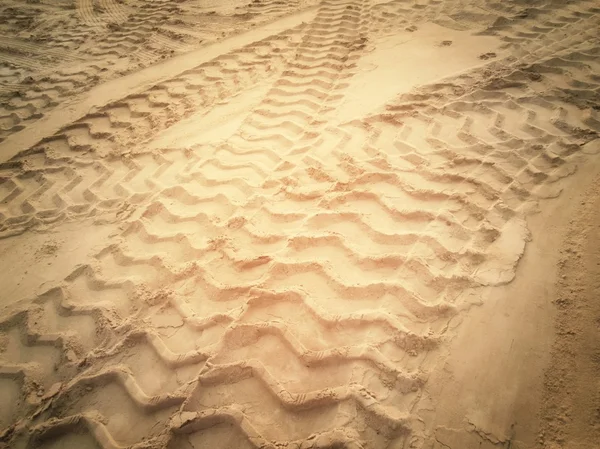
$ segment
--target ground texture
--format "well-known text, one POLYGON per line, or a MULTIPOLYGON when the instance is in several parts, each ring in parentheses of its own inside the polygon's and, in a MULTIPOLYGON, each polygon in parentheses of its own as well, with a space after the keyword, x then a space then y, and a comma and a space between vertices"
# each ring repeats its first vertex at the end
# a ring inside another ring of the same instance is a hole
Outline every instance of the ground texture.
POLYGON ((430 448, 593 448, 600 436, 598 265, 598 154, 600 150, 600 6, 597 1, 367 0, 284 1, 118 0, 7 0, 0 7, 0 261, 0 446, 15 448, 430 448), (562 224, 559 212, 576 214, 562 224))

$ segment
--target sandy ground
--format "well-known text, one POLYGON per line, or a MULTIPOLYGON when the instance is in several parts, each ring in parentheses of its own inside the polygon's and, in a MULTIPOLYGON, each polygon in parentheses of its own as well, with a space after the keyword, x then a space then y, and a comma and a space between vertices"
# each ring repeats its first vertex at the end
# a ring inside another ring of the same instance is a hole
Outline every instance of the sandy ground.
POLYGON ((600 7, 595 1, 367 0, 285 1, 138 0, 8 0, 0 9, 0 448, 394 448, 450 449, 597 448, 600 440, 600 138, 600 7))

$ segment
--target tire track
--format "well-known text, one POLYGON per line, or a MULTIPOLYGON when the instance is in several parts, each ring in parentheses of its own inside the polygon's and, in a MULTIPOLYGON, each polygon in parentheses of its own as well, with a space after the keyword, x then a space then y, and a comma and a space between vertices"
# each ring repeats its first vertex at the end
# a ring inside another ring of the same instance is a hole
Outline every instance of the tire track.
POLYGON ((260 0, 256 1, 252 1, 247 7, 248 14, 259 16, 262 15, 282 15, 291 13, 297 10, 300 6, 299 1, 294 1, 284 2, 277 0, 260 0))
POLYGON ((100 0, 99 4, 106 13, 107 18, 107 22, 116 23, 122 23, 128 20, 128 15, 123 7, 118 3, 114 0, 100 0))
POLYGON ((94 0, 76 0, 76 10, 79 17, 82 22, 87 25, 95 27, 103 26, 104 22, 98 15, 95 9, 94 0))
MULTIPOLYGON (((498 175, 493 174, 495 167, 487 162, 487 159, 478 159, 477 166, 491 167, 485 171, 492 170, 492 177, 483 181, 479 181, 481 175, 476 173, 468 172, 465 174, 461 173, 460 175, 456 173, 449 175, 429 169, 422 169, 418 171, 427 178, 433 180, 437 179, 441 180, 451 178, 448 180, 455 184, 457 179, 465 179, 462 182, 475 188, 475 192, 478 192, 482 199, 489 201, 502 195, 502 191, 512 187, 510 182, 504 181, 498 184, 497 180, 503 181, 508 176, 506 172, 502 170, 498 172, 498 175)), ((483 229, 484 239, 489 241, 488 235, 491 236, 492 242, 496 240, 502 232, 501 229, 505 228, 507 219, 514 215, 516 211, 507 210, 503 207, 496 206, 493 202, 488 206, 492 212, 486 212, 487 219, 490 220, 490 213, 494 214, 495 211, 502 212, 489 223, 497 222, 496 227, 488 225, 483 229)), ((436 116, 433 117, 428 113, 424 121, 428 123, 434 122, 431 132, 435 136, 446 135, 439 123, 434 123, 435 119, 442 120, 436 116)), ((473 123, 478 123, 478 121, 466 119, 465 122, 467 126, 464 131, 462 129, 463 136, 457 140, 467 142, 472 145, 476 144, 473 140, 469 138, 468 134, 473 123)), ((409 163, 411 159, 418 162, 417 156, 420 156, 422 160, 427 153, 423 153, 419 151, 414 151, 415 156, 411 158, 411 154, 407 159, 409 163)), ((410 131, 397 145, 397 149, 406 148, 407 144, 403 141, 406 137, 410 137, 410 131)), ((296 215, 288 218, 282 218, 282 223, 287 223, 291 220, 297 220, 296 215)), ((481 211, 482 204, 475 204, 471 207, 476 211, 481 211)), ((295 281, 294 284, 298 284, 307 285, 315 281, 307 282, 295 281)), ((352 167, 350 173, 355 173, 361 170, 357 167, 352 167)), ((539 139, 541 136, 537 131, 531 138, 539 139)), ((454 155, 446 152, 439 155, 443 155, 455 157, 454 155)), ((445 110, 443 116, 447 115, 452 116, 451 110, 449 114, 445 110)), ((528 114, 531 120, 535 119, 535 115, 528 114)), ((417 251, 413 249, 408 254, 412 255, 417 251)), ((517 190, 523 190, 515 186, 511 188, 517 190)), ((382 161, 379 163, 388 162, 391 166, 391 161, 382 161)), ((408 148, 420 148, 417 146, 411 146, 408 148)), ((490 282, 490 280, 481 279, 484 282, 490 282)), ((439 152, 438 148, 434 147, 433 150, 439 152)), ((515 140, 512 136, 508 141, 515 140)), ((522 153, 516 152, 516 153, 522 157, 522 153)), ((565 143, 558 143, 559 147, 565 143)), ((390 119, 385 116, 386 122, 390 119)), ((546 170, 551 169, 550 167, 545 167, 546 170)), ((465 197, 463 201, 469 202, 465 197)), ((478 113, 482 108, 477 108, 478 113)), ((477 98, 477 101, 481 101, 481 98, 477 98)), ((568 128, 561 126, 563 130, 568 128)), ((498 124, 498 120, 496 120, 496 127, 498 124)), ((306 184, 299 182, 299 185, 306 184)), ((460 109, 464 114, 464 109, 460 109)), ((500 124, 504 123, 500 119, 500 124)), ((580 138, 575 135, 575 139, 580 138)), ((485 246, 481 249, 486 250, 485 246)), ((558 114, 564 116, 564 113, 558 114)), ((305 194, 305 197, 311 197, 305 194)), ((456 115, 460 114, 456 111, 456 115)), ((343 151, 338 152, 343 154, 343 151)))
MULTIPOLYGON (((4 165, 3 176, 15 168, 22 173, 15 178, 28 186, 18 187, 4 199, 4 204, 0 213, 7 221, 6 231, 16 223, 20 230, 51 215, 56 216, 80 209, 79 205, 66 202, 60 204, 58 209, 51 210, 45 209, 36 213, 24 212, 23 207, 14 203, 14 197, 20 202, 24 196, 20 190, 36 191, 48 176, 48 168, 52 167, 53 176, 62 173, 64 189, 71 190, 74 175, 70 167, 63 164, 76 152, 98 154, 118 154, 121 148, 129 148, 142 142, 136 137, 147 133, 151 129, 157 132, 167 127, 174 121, 189 115, 199 108, 209 107, 222 98, 242 89, 268 74, 270 67, 261 65, 263 49, 278 48, 295 29, 280 35, 252 44, 228 56, 224 56, 186 72, 174 79, 155 86, 145 93, 137 94, 108 105, 97 113, 91 114, 54 136, 45 139, 37 146, 27 152, 27 156, 19 157, 4 165), (205 86, 214 84, 216 79, 223 84, 224 89, 215 96, 206 93, 205 86)), ((90 173, 84 167, 92 167, 103 176, 112 170, 99 161, 93 164, 87 163, 84 155, 81 162, 75 164, 85 173, 90 173)), ((110 195, 106 199, 116 203, 120 195, 116 196, 110 189, 98 196, 110 195)), ((92 172, 90 179, 99 181, 96 185, 104 185, 105 180, 92 172)), ((133 162, 130 166, 130 178, 134 180, 137 165, 133 162)), ((113 156, 117 167, 122 166, 119 156, 113 156)), ((117 191, 127 191, 125 187, 116 185, 117 191)), ((14 184, 7 180, 4 184, 5 189, 14 184)), ((96 196, 92 193, 85 202, 96 196)), ((162 164, 170 164, 169 160, 163 160, 162 164)), ((33 212, 36 208, 24 207, 33 212)), ((285 57, 285 53, 279 52, 280 57, 285 57)), ((108 176, 108 182, 116 182, 108 176)))
POLYGON ((209 439, 227 425, 238 429, 231 446, 276 447, 280 445, 366 447, 420 445, 419 420, 411 413, 433 364, 427 359, 440 343, 450 318, 463 306, 456 294, 469 286, 510 282, 526 237, 523 216, 535 200, 556 195, 562 178, 572 173, 571 161, 598 137, 598 115, 593 108, 597 41, 582 42, 575 51, 540 50, 509 66, 494 79, 482 74, 489 66, 402 96, 372 117, 341 125, 329 120, 363 47, 366 31, 360 25, 373 12, 358 2, 325 1, 307 32, 319 38, 305 38, 272 90, 231 140, 221 145, 112 158, 70 157, 71 151, 108 151, 89 139, 107 140, 104 129, 123 127, 135 135, 141 131, 128 124, 181 97, 175 82, 156 87, 154 97, 135 96, 66 130, 54 142, 54 151, 31 152, 3 166, 4 231, 17 233, 36 223, 119 210, 127 202, 138 205, 118 238, 65 280, 61 288, 87 307, 97 307, 112 318, 117 336, 92 354, 88 368, 64 389, 33 430, 32 444, 84 429, 100 444, 109 447, 139 443, 175 447, 185 438, 209 439), (127 421, 139 423, 134 433, 106 421, 116 408, 105 398, 118 397, 127 421), (154 382, 142 367, 146 365, 158 367, 154 382), (570 75, 567 85, 556 82, 555 73, 570 75), (520 235, 504 252, 503 238, 520 235))
MULTIPOLYGON (((207 272, 207 268, 200 263, 181 267, 174 266, 167 264, 158 256, 142 257, 130 255, 124 252, 118 247, 112 247, 98 255, 100 259, 102 275, 112 279, 119 272, 123 277, 118 283, 131 279, 143 284, 148 285, 151 289, 157 279, 160 283, 185 282, 187 278, 200 270, 204 273, 201 277, 200 284, 205 288, 221 290, 231 283, 231 279, 216 280, 210 272, 217 273, 211 269, 207 272), (142 274, 147 273, 150 266, 154 275, 149 278, 142 274)), ((334 389, 332 395, 328 397, 317 391, 314 396, 302 394, 297 399, 293 399, 291 403, 279 396, 275 396, 277 402, 281 402, 284 408, 294 407, 293 411, 296 407, 312 409, 315 405, 321 409, 326 406, 335 404, 340 400, 345 403, 350 399, 349 407, 358 407, 366 410, 370 417, 364 419, 372 425, 371 421, 388 422, 390 426, 386 432, 388 437, 405 433, 404 427, 387 411, 383 405, 372 405, 366 406, 362 401, 363 396, 360 394, 356 395, 348 392, 347 387, 340 385, 339 389, 334 389), (310 397, 318 397, 325 398, 312 405, 315 400, 310 397), (292 407, 292 402, 299 405, 292 407)), ((368 284, 362 287, 351 288, 336 280, 326 273, 325 267, 314 262, 306 264, 288 263, 278 263, 269 269, 271 281, 266 284, 270 289, 275 288, 279 279, 285 282, 291 281, 289 271, 299 270, 304 271, 314 280, 315 273, 319 277, 323 276, 323 281, 327 284, 334 286, 334 296, 343 295, 344 290, 350 290, 349 299, 354 296, 358 297, 376 294, 383 295, 388 291, 393 292, 394 288, 389 285, 377 284, 368 284), (365 289, 365 293, 360 293, 365 289)), ((411 293, 400 293, 405 290, 398 285, 396 294, 405 295, 407 313, 413 314, 420 319, 425 319, 430 313, 428 306, 420 305, 420 300, 410 300, 411 293)), ((261 170, 258 166, 245 164, 237 165, 218 163, 211 167, 229 172, 249 167, 256 177, 254 182, 258 182, 268 176, 268 172, 261 170)), ((272 391, 280 390, 279 383, 280 376, 268 378, 268 374, 260 364, 254 364, 252 370, 262 383, 266 383, 272 391)), ((251 270, 253 266, 260 268, 264 265, 260 255, 257 259, 231 260, 232 264, 240 268, 247 267, 251 270)), ((228 335, 232 333, 237 334, 237 329, 248 329, 241 334, 246 335, 248 331, 256 332, 260 329, 269 330, 269 334, 277 329, 283 329, 269 325, 258 327, 254 326, 242 327, 230 325, 228 335)), ((307 357, 310 353, 297 344, 291 343, 295 340, 291 335, 283 339, 289 347, 294 348, 295 357, 307 357)), ((232 219, 231 212, 237 208, 226 211, 224 216, 218 216, 218 221, 226 221, 228 227, 238 228, 237 220, 232 219)), ((345 358, 351 357, 352 353, 360 354, 364 352, 355 346, 343 351, 345 358)), ((340 349, 335 349, 331 356, 327 356, 323 353, 315 354, 316 360, 326 361, 332 356, 339 353, 340 349)), ((394 367, 380 360, 376 365, 384 367, 387 373, 396 372, 394 367)), ((255 287, 250 283, 233 288, 240 293, 255 287)), ((227 368, 226 364, 216 372, 221 372, 233 369, 236 373, 239 368, 237 364, 227 368)), ((201 172, 202 167, 195 164, 190 164, 190 173, 201 172)), ((309 295, 316 304, 324 302, 315 296, 318 292, 310 291, 309 295)), ((192 197, 184 201, 187 205, 198 204, 197 201, 206 202, 192 197)), ((191 223, 198 223, 197 218, 190 217, 183 221, 191 223)), ((249 172, 243 171, 239 175, 248 180, 249 172)), ((232 337, 236 341, 247 341, 247 338, 239 337, 232 337)), ((434 316, 438 316, 438 306, 431 310, 434 316)), ((369 360, 378 360, 382 357, 370 355, 369 360)), ((218 359, 212 356, 207 363, 215 363, 218 359)), ((221 341, 227 342, 228 337, 223 336, 221 341)), ((223 384, 223 380, 217 380, 219 387, 223 384)), ((223 197, 214 203, 222 204, 223 197)), ((239 276, 242 272, 238 270, 234 276, 239 276)), ((265 432, 268 430, 264 428, 258 432, 265 432)), ((224 266, 220 266, 218 269, 223 270, 224 266)), ((370 435, 374 435, 374 431, 370 431, 370 435)), ((248 203, 244 209, 248 210, 248 203)), ((325 12, 330 12, 326 7, 325 12)), ((322 285, 322 280, 317 283, 322 285)), ((413 391, 411 386, 408 391, 413 391)), ((289 434, 283 436, 289 438, 289 434)), ((379 373, 378 377, 384 375, 379 373)), ((181 222, 183 220, 174 220, 181 222)), ((197 291, 198 287, 193 289, 197 291)), ((195 409, 193 405, 191 410, 195 409)))
POLYGON ((3 318, 0 324, 0 333, 3 343, 0 353, 0 377, 18 383, 21 393, 20 404, 15 404, 12 415, 12 422, 2 424, 3 434, 21 419, 57 394, 62 387, 62 383, 72 375, 78 363, 88 351, 110 339, 111 334, 107 327, 109 318, 102 309, 95 307, 83 307, 74 305, 65 291, 54 288, 35 298, 31 305, 3 318))
MULTIPOLYGON (((6 52, 0 51, 0 61, 5 61, 13 67, 29 68, 32 78, 29 83, 17 85, 7 91, 11 101, 18 98, 26 90, 32 87, 39 92, 44 84, 48 84, 46 75, 49 65, 59 65, 69 71, 80 71, 84 60, 86 67, 86 79, 72 87, 68 93, 62 91, 55 103, 47 105, 27 120, 5 126, 0 132, 0 141, 22 130, 69 98, 107 79, 122 75, 123 66, 149 66, 174 55, 196 48, 206 39, 193 38, 161 28, 164 24, 177 21, 176 17, 186 15, 203 23, 207 18, 204 11, 193 5, 189 11, 184 11, 183 6, 169 4, 165 2, 135 3, 136 14, 130 16, 129 9, 113 0, 81 1, 76 2, 74 11, 65 15, 63 9, 39 4, 30 12, 29 5, 17 8, 6 8, 5 12, 8 16, 20 18, 22 13, 28 12, 23 19, 26 23, 16 29, 18 39, 6 38, 6 52), (54 34, 45 21, 36 22, 36 8, 42 8, 50 15, 59 13, 66 23, 66 29, 59 35, 54 34), (69 62, 72 57, 75 61, 69 62)), ((210 40, 215 41, 223 37, 223 33, 231 23, 218 24, 210 40)), ((279 12, 272 12, 253 21, 253 26, 269 17, 276 18, 279 12)), ((63 83, 72 83, 72 78, 67 74, 57 78, 63 83)), ((9 113, 0 107, 0 116, 7 122, 9 113)))
POLYGON ((39 44, 35 44, 19 39, 12 37, 0 35, 0 51, 4 51, 8 53, 13 53, 17 55, 21 54, 30 57, 33 55, 38 58, 50 56, 55 58, 59 58, 69 60, 74 58, 65 51, 46 46, 41 48, 39 44))
MULTIPOLYGON (((149 263, 159 268, 165 269, 166 267, 162 266, 159 259, 153 258, 150 260, 144 260, 136 261, 136 259, 133 259, 120 252, 115 253, 113 249, 103 254, 110 254, 112 258, 116 256, 115 261, 119 264, 124 264, 123 266, 131 267, 135 267, 139 263, 145 264, 149 263)), ((296 354, 306 354, 306 352, 302 346, 297 346, 300 344, 296 344, 291 347, 296 347, 296 354)), ((259 178, 263 178, 268 174, 259 170, 256 172, 259 176, 259 178)), ((316 360, 326 360, 328 356, 321 355, 321 353, 318 354, 316 360)), ((219 169, 230 169, 234 167, 227 167, 219 163, 219 169)), ((177 277, 185 276, 185 269, 180 276, 179 274, 173 274, 171 275, 177 277)), ((348 398, 355 397, 355 400, 360 400, 361 396, 356 396, 356 397, 351 394, 348 398)), ((102 268, 102 272, 106 275, 106 268, 102 268)), ((285 340, 289 342, 291 337, 286 337, 285 340)), ((130 269, 127 269, 126 272, 132 273, 130 269)), ((277 328, 269 327, 268 329, 279 329, 277 328)), ((303 398, 302 403, 304 403, 307 401, 303 398)), ((350 393, 343 393, 343 395, 347 395, 350 393)), ((336 392, 335 397, 339 396, 336 392)), ((127 283, 127 280, 122 281, 127 283)), ((121 283, 120 280, 117 284, 121 283)), ((320 393, 314 393, 318 395, 320 393)), ((263 377, 264 380, 264 374, 263 377)))

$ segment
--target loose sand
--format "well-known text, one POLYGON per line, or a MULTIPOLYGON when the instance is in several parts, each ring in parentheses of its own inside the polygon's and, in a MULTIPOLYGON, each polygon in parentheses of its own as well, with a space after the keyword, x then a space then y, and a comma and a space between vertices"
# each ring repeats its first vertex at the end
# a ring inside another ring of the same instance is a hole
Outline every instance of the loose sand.
POLYGON ((600 135, 600 7, 595 1, 371 0, 280 1, 140 0, 8 0, 0 9, 0 448, 335 448, 597 448, 600 440, 600 271, 600 135))

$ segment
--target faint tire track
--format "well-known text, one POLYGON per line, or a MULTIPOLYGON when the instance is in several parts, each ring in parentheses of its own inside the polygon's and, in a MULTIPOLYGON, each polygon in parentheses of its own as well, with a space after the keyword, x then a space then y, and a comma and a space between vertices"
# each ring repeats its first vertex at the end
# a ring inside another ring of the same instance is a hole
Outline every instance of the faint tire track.
POLYGON ((81 21, 87 25, 94 26, 102 26, 105 22, 100 18, 99 18, 94 9, 94 0, 76 0, 76 9, 81 21))

